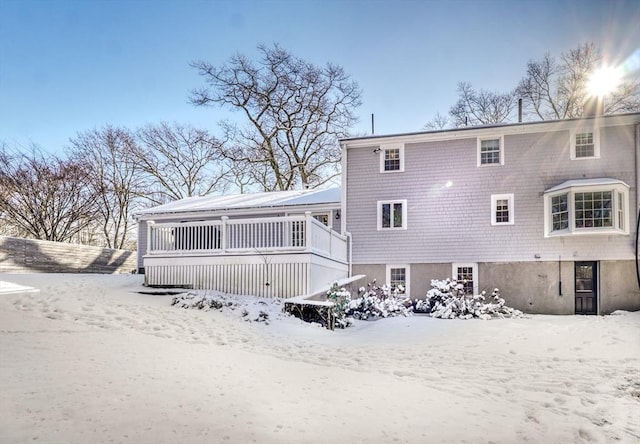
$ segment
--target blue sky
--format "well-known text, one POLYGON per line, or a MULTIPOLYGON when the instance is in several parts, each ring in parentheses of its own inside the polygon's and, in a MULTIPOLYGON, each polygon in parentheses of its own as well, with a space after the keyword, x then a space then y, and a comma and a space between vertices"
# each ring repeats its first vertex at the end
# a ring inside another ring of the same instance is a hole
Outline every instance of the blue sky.
POLYGON ((317 64, 332 62, 342 66, 363 89, 363 105, 359 108, 360 122, 353 130, 353 134, 369 134, 371 114, 375 114, 376 134, 418 131, 436 112, 446 113, 455 100, 458 81, 470 81, 475 88, 504 91, 515 86, 524 73, 528 59, 539 59, 547 52, 557 55, 584 42, 593 41, 613 60, 622 60, 640 46, 640 1, 486 1, 332 0, 319 1, 291 0, 239 1, 151 0, 86 0, 66 1, 0 0, 0 141, 26 147, 33 143, 50 152, 60 151, 76 133, 111 124, 133 128, 162 121, 188 122, 218 134, 217 121, 234 116, 227 109, 194 107, 187 102, 188 91, 203 84, 189 62, 200 59, 216 64, 224 63, 233 53, 255 54, 257 43, 278 43, 296 55, 317 64))

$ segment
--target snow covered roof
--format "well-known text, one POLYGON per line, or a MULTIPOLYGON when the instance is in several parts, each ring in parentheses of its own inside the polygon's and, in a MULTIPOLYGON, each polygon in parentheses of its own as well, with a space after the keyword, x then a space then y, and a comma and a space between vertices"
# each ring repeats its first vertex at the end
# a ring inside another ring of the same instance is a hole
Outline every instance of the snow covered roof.
POLYGON ((545 190, 545 193, 550 193, 570 188, 576 187, 595 186, 618 185, 622 185, 629 188, 629 185, 622 181, 617 179, 607 178, 596 178, 592 179, 585 179, 569 180, 562 183, 549 189, 545 190))
POLYGON ((267 192, 248 194, 222 195, 212 195, 186 198, 137 212, 136 216, 155 214, 235 210, 245 209, 286 208, 302 206, 327 204, 329 206, 338 206, 341 201, 341 188, 333 188, 324 189, 298 190, 289 191, 267 192))

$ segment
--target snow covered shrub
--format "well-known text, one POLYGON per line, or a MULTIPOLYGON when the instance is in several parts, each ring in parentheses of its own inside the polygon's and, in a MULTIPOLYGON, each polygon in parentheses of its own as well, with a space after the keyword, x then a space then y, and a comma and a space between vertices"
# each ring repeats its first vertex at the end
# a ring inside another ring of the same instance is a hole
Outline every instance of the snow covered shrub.
POLYGON ((194 292, 190 292, 185 294, 179 294, 172 299, 171 305, 187 309, 193 308, 207 311, 213 309, 220 310, 226 305, 231 306, 233 302, 223 301, 217 298, 212 297, 207 294, 199 294, 194 292))
POLYGON ((334 282, 331 288, 327 293, 327 300, 333 302, 333 306, 329 308, 329 320, 331 325, 329 326, 332 330, 333 327, 344 328, 353 324, 352 319, 347 314, 349 304, 351 300, 350 292, 344 288, 338 286, 337 282, 334 282))
POLYGON ((212 310, 222 311, 223 308, 235 313, 247 322, 263 322, 268 324, 270 320, 269 308, 273 313, 273 309, 280 306, 279 301, 274 301, 270 302, 271 307, 264 301, 257 298, 246 298, 223 294, 195 292, 190 292, 185 294, 179 294, 172 299, 171 305, 181 308, 188 309, 195 309, 207 311, 212 310))
POLYGON ((383 318, 402 315, 407 316, 411 315, 411 301, 403 296, 400 288, 393 290, 386 284, 379 288, 374 281, 367 285, 367 288, 363 287, 359 288, 359 297, 350 301, 348 305, 347 314, 353 318, 363 320, 383 318))
POLYGON ((402 296, 397 289, 393 291, 388 285, 376 286, 374 280, 365 287, 359 288, 359 298, 352 299, 350 292, 334 283, 332 287, 327 293, 327 299, 334 303, 329 312, 330 324, 336 327, 343 328, 353 325, 353 319, 364 320, 370 320, 401 315, 407 316, 411 315, 411 303, 409 299, 402 296))
POLYGON ((505 305, 505 301, 500 295, 499 289, 494 289, 487 303, 484 290, 480 295, 466 295, 464 289, 464 284, 455 280, 448 279, 444 280, 431 280, 432 289, 427 292, 426 301, 417 301, 415 310, 428 312, 433 317, 447 319, 468 319, 472 318, 489 319, 493 317, 522 317, 522 312, 505 305))

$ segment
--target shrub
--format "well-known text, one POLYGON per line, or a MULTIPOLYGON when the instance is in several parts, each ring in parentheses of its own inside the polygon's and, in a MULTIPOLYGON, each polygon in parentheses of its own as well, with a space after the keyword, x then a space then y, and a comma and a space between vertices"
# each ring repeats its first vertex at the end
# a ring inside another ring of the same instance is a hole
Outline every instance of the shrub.
POLYGON ((478 295, 469 295, 465 294, 463 283, 450 279, 444 280, 431 280, 432 289, 428 291, 424 301, 417 301, 414 310, 428 312, 433 317, 447 319, 468 319, 472 318, 489 319, 493 317, 522 317, 522 312, 505 305, 505 300, 501 297, 499 289, 495 288, 492 293, 488 302, 484 291, 478 295))
POLYGON ((401 315, 406 316, 411 315, 411 303, 409 299, 403 297, 401 294, 402 288, 392 291, 389 285, 377 286, 374 280, 365 287, 360 287, 358 298, 352 299, 350 292, 343 288, 341 288, 335 283, 327 294, 327 299, 335 304, 330 308, 330 316, 335 327, 344 328, 349 326, 353 323, 353 319, 364 320, 371 320, 401 315))

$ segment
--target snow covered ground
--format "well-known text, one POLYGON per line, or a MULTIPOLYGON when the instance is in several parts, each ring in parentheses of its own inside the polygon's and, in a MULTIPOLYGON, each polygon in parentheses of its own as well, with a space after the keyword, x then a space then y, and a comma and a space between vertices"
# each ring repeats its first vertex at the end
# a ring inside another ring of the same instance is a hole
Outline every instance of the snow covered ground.
POLYGON ((420 316, 357 323, 353 328, 332 332, 280 314, 278 304, 245 298, 247 312, 266 311, 270 322, 246 322, 242 309, 204 312, 170 307, 171 296, 141 294, 141 275, 0 275, 0 442, 5 443, 457 443, 636 443, 640 441, 640 313, 622 313, 605 317, 533 316, 523 319, 480 321, 441 320, 420 316))

